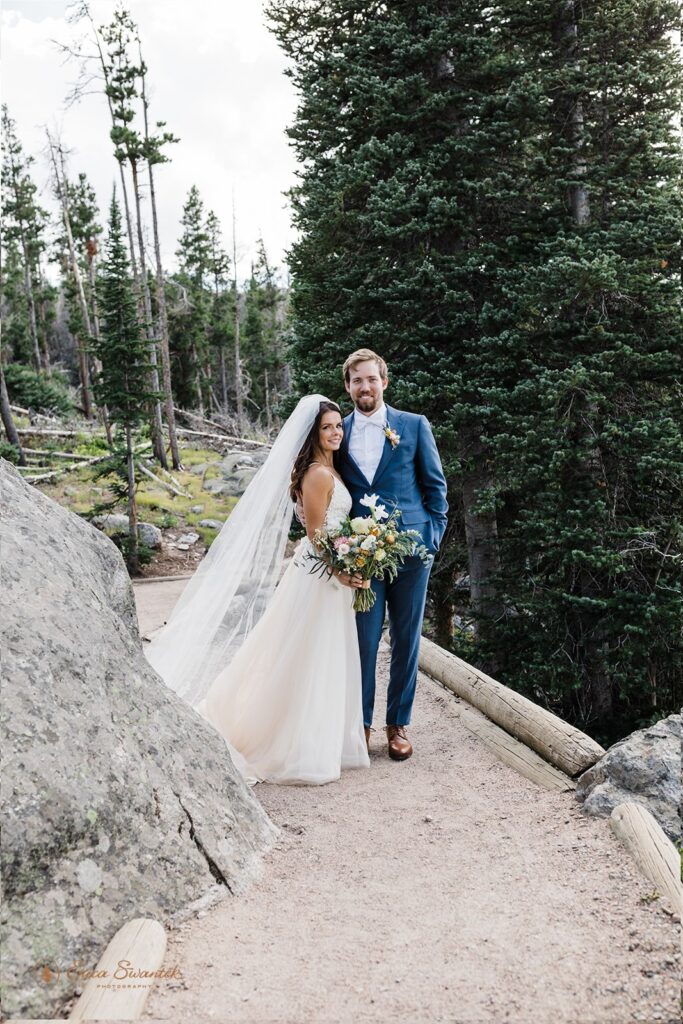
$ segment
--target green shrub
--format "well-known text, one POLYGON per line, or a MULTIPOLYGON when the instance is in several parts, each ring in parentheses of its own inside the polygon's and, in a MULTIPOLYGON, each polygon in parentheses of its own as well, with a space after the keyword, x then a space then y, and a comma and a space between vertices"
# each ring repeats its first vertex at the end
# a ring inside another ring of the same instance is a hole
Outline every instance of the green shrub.
POLYGON ((71 450, 76 454, 96 457, 97 455, 105 454, 110 450, 107 440, 105 436, 95 436, 91 437, 79 434, 76 439, 76 443, 71 450))
MULTIPOLYGON (((109 538, 119 549, 127 563, 130 555, 130 534, 112 534, 109 538)), ((154 550, 142 542, 138 536, 138 561, 141 566, 150 563, 154 557, 154 550)))
POLYGON ((11 402, 34 410, 58 413, 67 416, 73 412, 73 403, 70 396, 66 380, 55 371, 49 376, 37 373, 33 368, 17 363, 10 363, 3 368, 11 402))
POLYGON ((14 464, 18 464, 19 460, 19 453, 17 448, 4 438, 0 438, 0 457, 4 458, 5 460, 14 464))

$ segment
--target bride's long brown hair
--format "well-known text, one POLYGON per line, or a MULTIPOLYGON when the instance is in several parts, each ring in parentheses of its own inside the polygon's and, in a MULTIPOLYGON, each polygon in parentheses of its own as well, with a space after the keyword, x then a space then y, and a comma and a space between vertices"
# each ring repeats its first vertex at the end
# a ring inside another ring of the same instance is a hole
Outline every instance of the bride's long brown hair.
MULTIPOLYGON (((294 463, 291 477, 290 494, 292 501, 296 503, 301 491, 301 484, 304 476, 311 463, 315 460, 316 450, 319 444, 319 431, 323 415, 327 412, 337 412, 341 417, 341 410, 334 402, 321 400, 317 415, 294 463)), ((338 473, 340 452, 336 450, 333 454, 333 464, 338 473)))

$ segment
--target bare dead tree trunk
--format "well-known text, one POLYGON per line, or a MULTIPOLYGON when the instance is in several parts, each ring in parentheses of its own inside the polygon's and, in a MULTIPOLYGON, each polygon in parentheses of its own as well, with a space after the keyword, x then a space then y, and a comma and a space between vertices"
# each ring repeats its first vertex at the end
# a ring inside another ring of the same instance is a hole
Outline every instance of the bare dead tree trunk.
MULTIPOLYGON (((133 180, 139 254, 141 292, 143 299, 146 330, 149 341, 149 353, 152 366, 150 373, 150 384, 153 391, 159 392, 160 388, 157 364, 157 351, 151 304, 151 299, 147 274, 141 213, 140 196, 137 161, 131 157, 130 163, 133 180)), ((152 403, 151 438, 155 456, 163 468, 168 468, 164 442, 160 399, 154 399, 152 403)))
MULTIPOLYGON (((84 328, 89 339, 91 335, 91 323, 72 232, 68 193, 68 180, 65 173, 63 152, 60 141, 53 140, 48 129, 46 129, 50 155, 54 174, 56 192, 59 201, 67 240, 70 268, 76 287, 77 297, 84 328)), ((92 404, 87 357, 81 338, 77 336, 75 340, 78 348, 78 357, 84 414, 88 419, 92 417, 92 404)))
MULTIPOLYGON (((177 470, 182 469, 175 423, 172 383, 168 320, 166 304, 164 272, 162 263, 153 169, 153 165, 149 157, 147 161, 156 267, 156 293, 159 316, 159 324, 160 348, 164 397, 164 410, 168 430, 172 464, 173 468, 177 470)), ((145 74, 141 75, 141 95, 143 107, 145 143, 149 144, 148 111, 148 102, 146 94, 145 74)), ((140 67, 144 68, 140 43, 138 39, 140 67)))
POLYGON ((266 421, 268 433, 272 430, 272 418, 268 372, 267 368, 264 371, 264 389, 266 413, 266 421))
POLYGON ((241 434, 244 428, 244 403, 240 345, 240 331, 239 302, 237 276, 236 241, 236 220, 234 190, 233 192, 233 264, 235 303, 234 333, 235 339, 235 384, 237 423, 238 434, 241 434))
POLYGON ((46 306, 44 295, 44 278, 40 258, 37 259, 37 267, 38 281, 41 297, 40 301, 37 305, 43 363, 45 370, 49 372, 50 368, 50 358, 48 340, 47 319, 45 306, 46 306))
POLYGON ((201 368, 195 343, 192 341, 190 348, 191 359, 194 370, 193 376, 196 393, 196 399, 199 413, 202 417, 205 411, 202 386, 201 381, 201 368))
MULTIPOLYGON (((100 329, 97 300, 95 266, 97 251, 97 244, 95 239, 89 239, 87 246, 88 270, 92 310, 92 334, 97 341, 100 337, 100 329)), ((100 408, 101 417, 108 443, 111 447, 113 442, 108 410, 106 404, 100 408)), ((102 369, 102 362, 97 356, 93 356, 93 362, 96 373, 100 373, 102 369)))
MULTIPOLYGON (((132 274, 137 288, 139 285, 137 259, 134 242, 133 225, 123 160, 117 160, 119 170, 129 247, 132 274)), ((110 81, 98 31, 92 16, 87 0, 83 0, 80 11, 86 16, 90 23, 98 53, 98 57, 105 87, 105 91, 112 127, 116 127, 116 120, 109 90, 110 81)))
POLYGON ((135 469, 131 430, 130 425, 126 424, 128 495, 129 541, 128 566, 130 575, 139 573, 139 549, 137 531, 137 511, 135 495, 135 469))
POLYGON ((27 466, 27 460, 20 442, 19 436, 15 426, 10 405, 2 363, 0 360, 0 414, 8 440, 18 451, 19 455, 19 465, 27 466))
POLYGON ((223 407, 223 412, 227 415, 228 406, 227 383, 225 357, 224 347, 221 347, 219 353, 219 358, 221 382, 221 386, 223 407))

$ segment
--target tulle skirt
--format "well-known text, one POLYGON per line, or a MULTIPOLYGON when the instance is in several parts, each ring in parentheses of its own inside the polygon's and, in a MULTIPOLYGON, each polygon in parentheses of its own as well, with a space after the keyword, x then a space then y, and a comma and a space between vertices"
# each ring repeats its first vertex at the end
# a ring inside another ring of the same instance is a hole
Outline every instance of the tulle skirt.
POLYGON ((363 726, 361 670, 353 602, 354 592, 335 580, 310 573, 305 558, 311 543, 303 538, 264 612, 226 668, 218 674, 197 710, 224 736, 236 767, 250 786, 261 781, 282 784, 323 784, 340 779, 341 769, 370 766, 363 726))

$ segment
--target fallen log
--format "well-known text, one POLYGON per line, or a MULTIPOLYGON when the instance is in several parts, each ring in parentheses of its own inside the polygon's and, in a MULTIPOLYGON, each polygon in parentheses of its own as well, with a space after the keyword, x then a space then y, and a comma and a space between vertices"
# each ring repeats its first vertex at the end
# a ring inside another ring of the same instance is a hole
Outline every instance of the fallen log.
POLYGON ((193 496, 189 493, 182 490, 170 483, 163 480, 142 464, 142 462, 138 460, 136 464, 139 470, 148 477, 177 496, 188 498, 193 496))
POLYGON ((178 427, 176 432, 186 435, 211 438, 211 439, 223 441, 231 441, 240 444, 250 445, 267 448, 271 447, 269 443, 239 437, 225 434, 217 434, 206 431, 202 431, 178 427))
POLYGON ((605 753, 604 748, 590 737, 544 708, 485 674, 426 638, 422 636, 419 654, 419 665, 422 670, 482 712, 511 735, 516 737, 569 776, 574 777, 596 763, 605 753))
MULTIPOLYGON (((112 457, 112 453, 109 452, 101 456, 91 457, 85 457, 86 461, 82 462, 77 462, 54 471, 34 477, 24 477, 26 482, 33 483, 43 482, 49 479, 53 479, 65 474, 81 468, 85 468, 107 460, 112 457)), ((137 446, 134 450, 135 455, 152 445, 149 441, 137 446)))
POLYGON ((174 406, 174 412, 178 415, 200 423, 204 423, 212 427, 216 427, 229 437, 229 433, 225 427, 221 424, 206 417, 200 415, 174 406))
POLYGON ((610 823, 615 833, 631 854, 644 874, 654 883, 658 891, 669 900, 675 913, 680 916, 683 909, 683 887, 681 883, 681 861, 679 852, 650 812, 642 805, 633 801, 626 801, 616 806, 611 812, 610 823))
POLYGON ((89 461, 93 456, 57 451, 45 450, 28 448, 24 447, 23 449, 25 453, 42 456, 47 456, 57 458, 66 458, 78 461, 89 461))
POLYGON ((99 437, 106 438, 104 433, 85 428, 79 429, 63 429, 51 428, 29 427, 16 428, 18 435, 66 437, 75 437, 85 434, 91 437, 99 437))
POLYGON ((103 462, 112 456, 109 452, 108 454, 101 456, 89 458, 87 462, 77 462, 59 469, 33 477, 24 477, 26 481, 33 484, 56 478, 72 471, 88 467, 97 463, 103 462))
POLYGON ((166 931, 158 921, 150 918, 135 918, 121 927, 112 938, 97 964, 93 977, 86 981, 83 990, 68 1019, 73 1020, 135 1020, 142 1016, 146 1001, 155 984, 155 972, 162 976, 162 968, 167 942, 166 931), (144 973, 127 975, 127 971, 144 973))
POLYGON ((576 789, 576 783, 565 773, 549 763, 528 746, 512 736, 493 722, 481 712, 464 701, 456 705, 456 712, 463 725, 478 738, 503 762, 525 777, 545 789, 563 792, 576 789))

